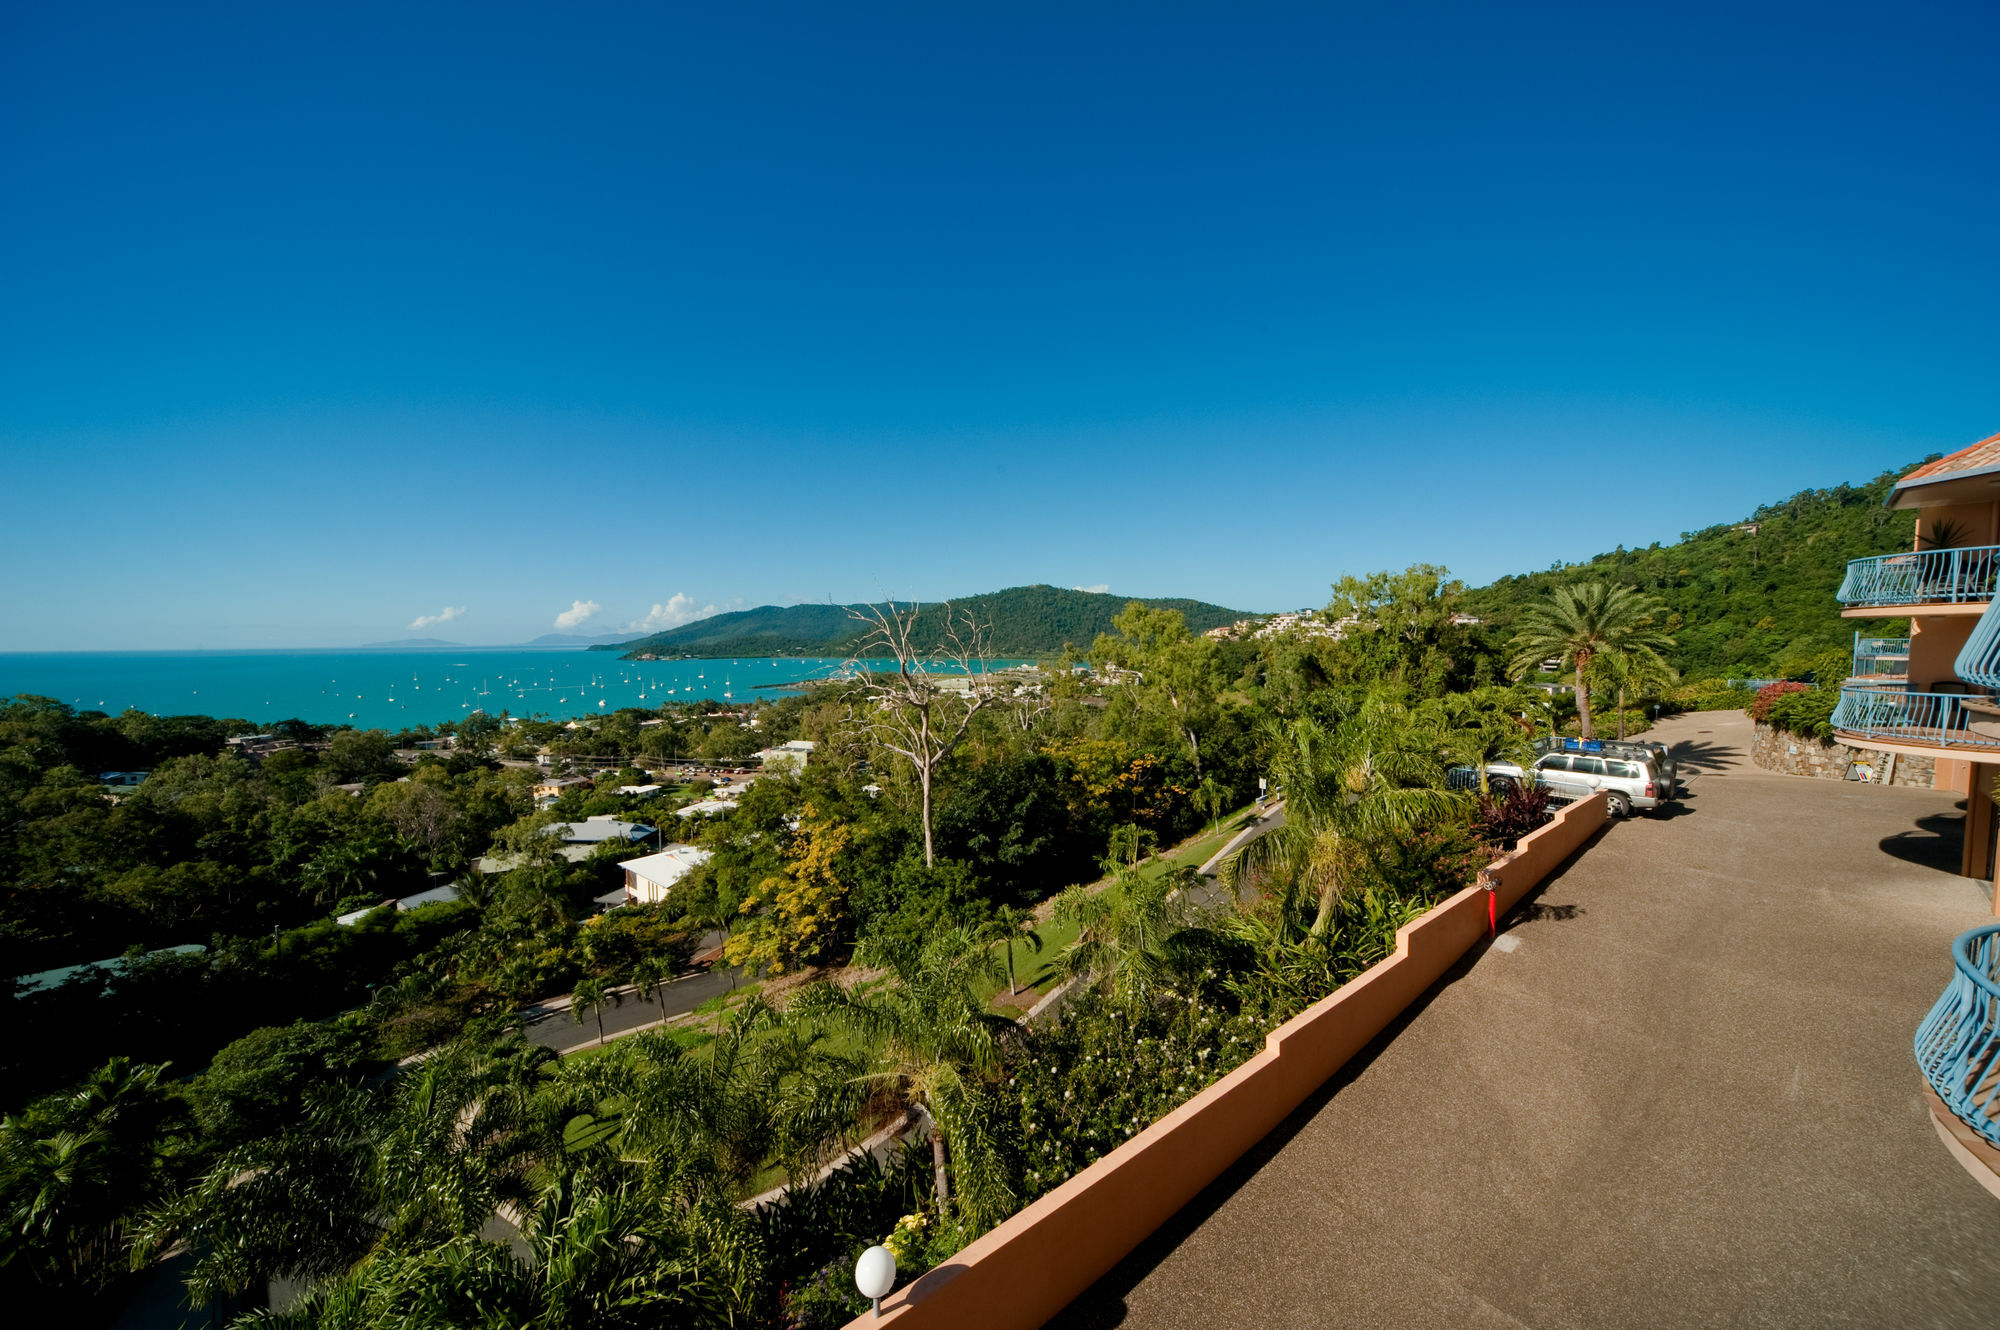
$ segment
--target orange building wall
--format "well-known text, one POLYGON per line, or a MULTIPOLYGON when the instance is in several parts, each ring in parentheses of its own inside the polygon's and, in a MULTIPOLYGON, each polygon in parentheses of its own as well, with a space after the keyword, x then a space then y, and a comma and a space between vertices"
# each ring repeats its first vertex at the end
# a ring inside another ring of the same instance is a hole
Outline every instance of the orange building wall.
POLYGON ((1912 690, 1922 691, 1932 684, 1956 678, 1954 667, 1955 658, 1979 620, 1973 615, 1921 616, 1911 620, 1909 675, 1912 690))
MULTIPOLYGON (((2000 502, 1954 504, 1920 510, 1917 532, 1920 538, 1931 535, 1939 523, 1952 522, 1958 529, 1958 537, 1954 543, 1961 546, 2000 544, 2000 502)), ((1917 549, 1929 547, 1920 539, 1917 549)))

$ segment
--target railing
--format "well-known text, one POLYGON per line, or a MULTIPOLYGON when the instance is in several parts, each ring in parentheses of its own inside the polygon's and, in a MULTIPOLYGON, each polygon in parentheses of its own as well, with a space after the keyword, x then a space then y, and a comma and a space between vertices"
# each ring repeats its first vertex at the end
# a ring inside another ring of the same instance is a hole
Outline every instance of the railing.
POLYGON ((1863 638, 1856 633, 1850 677, 1857 679, 1901 679, 1907 676, 1910 639, 1863 638))
POLYGON ((1964 932, 1952 944, 1955 972, 1949 985, 1917 1030, 1913 1047, 1921 1071, 1947 1108, 1981 1136, 2000 1147, 2000 1030, 1995 1027, 2000 1009, 2000 923, 1964 932))
POLYGON ((1859 736, 1898 739, 1937 746, 2000 750, 2000 736, 1989 736, 1971 731, 1967 725, 1975 718, 1965 705, 1967 698, 1964 694, 1911 692, 1895 686, 1852 685, 1843 687, 1830 722, 1836 731, 1859 736))
POLYGON ((1911 552, 1849 561, 1837 599, 1847 606, 1883 606, 1946 603, 1982 602, 1994 599, 2000 572, 2000 545, 1911 552))
POLYGON ((2000 689, 2000 617, 1994 606, 1990 605, 1977 622, 1954 662, 1954 674, 1964 681, 1989 689, 2000 689))

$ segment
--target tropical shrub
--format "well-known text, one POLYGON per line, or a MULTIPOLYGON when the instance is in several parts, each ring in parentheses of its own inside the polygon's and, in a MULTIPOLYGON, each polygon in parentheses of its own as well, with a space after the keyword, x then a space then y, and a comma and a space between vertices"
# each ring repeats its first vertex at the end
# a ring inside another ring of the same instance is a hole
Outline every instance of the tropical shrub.
POLYGON ((1759 722, 1769 722, 1772 707, 1782 698, 1788 695, 1808 691, 1810 685, 1791 681, 1779 681, 1765 686, 1757 691, 1749 709, 1752 719, 1759 722))
POLYGON ((1022 1199, 1037 1198, 1128 1139, 1261 1049, 1269 1026, 1261 1014, 1199 1001, 1120 1005, 1093 991, 1075 996, 1055 1023, 1026 1030, 1012 1059, 1009 1085, 1017 1103, 1022 1199))
POLYGON ((1721 678, 1711 678, 1694 681, 1670 690, 1662 697, 1663 706, 1676 711, 1699 711, 1747 709, 1755 695, 1749 690, 1731 685, 1728 680, 1721 678))
POLYGON ((1835 732, 1830 718, 1838 703, 1839 693, 1837 686, 1808 689, 1792 689, 1776 698, 1768 708, 1764 718, 1776 729, 1811 739, 1829 742, 1835 732))
POLYGON ((1549 791, 1537 785, 1517 784, 1503 794, 1482 796, 1473 815, 1472 830, 1482 842, 1502 850, 1512 850, 1522 838, 1552 820, 1549 791))

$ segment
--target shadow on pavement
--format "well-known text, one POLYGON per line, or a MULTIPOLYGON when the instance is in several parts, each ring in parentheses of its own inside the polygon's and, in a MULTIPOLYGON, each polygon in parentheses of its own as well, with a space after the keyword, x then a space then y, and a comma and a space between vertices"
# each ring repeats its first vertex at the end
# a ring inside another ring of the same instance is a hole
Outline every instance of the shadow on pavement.
POLYGON ((1918 818, 1913 829, 1883 838, 1878 844, 1883 852, 1902 861, 1956 875, 1960 867, 1963 844, 1964 817, 1962 813, 1940 813, 1918 818))
POLYGON ((1747 760, 1747 755, 1739 745, 1698 739, 1679 742, 1670 750, 1683 775, 1712 774, 1729 770, 1747 760))

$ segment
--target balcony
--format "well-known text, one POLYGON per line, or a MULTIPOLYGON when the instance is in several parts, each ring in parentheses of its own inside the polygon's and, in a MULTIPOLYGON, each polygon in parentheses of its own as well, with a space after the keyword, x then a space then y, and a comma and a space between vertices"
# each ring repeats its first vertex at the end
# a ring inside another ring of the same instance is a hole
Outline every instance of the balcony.
POLYGON ((1915 1051, 1920 1070, 1946 1108, 1987 1142, 2000 1147, 2000 1028, 1996 1028, 1996 1016, 2000 1016, 2000 923, 1967 931, 1953 942, 1954 978, 1918 1029, 1915 1040, 1915 1051))
POLYGON ((2000 545, 1923 551, 1851 560, 1836 598, 1851 610, 1926 605, 1956 605, 1981 606, 1993 600, 2000 577, 2000 545))
POLYGON ((1841 738, 1871 740, 1974 752, 2000 752, 2000 706, 1988 694, 1957 692, 1912 692, 1896 685, 1844 685, 1830 722, 1841 738))
POLYGON ((1856 634, 1850 678, 1859 681, 1901 681, 1907 677, 1910 640, 1906 638, 1863 638, 1856 634))

